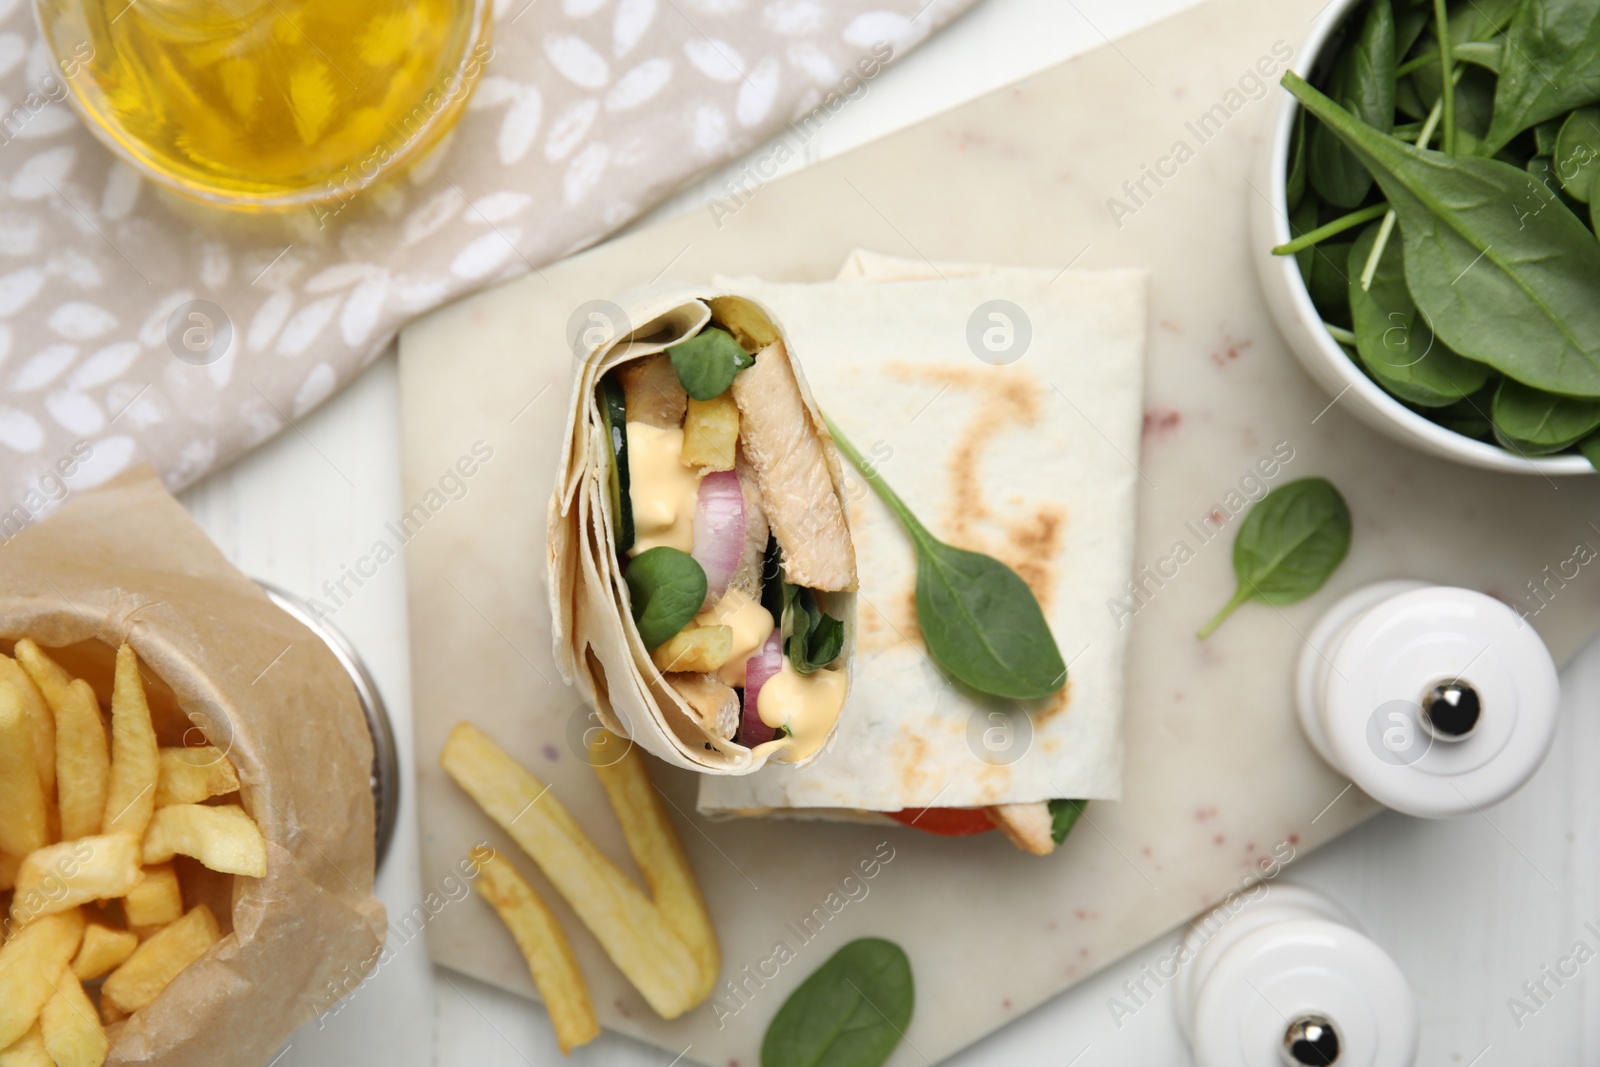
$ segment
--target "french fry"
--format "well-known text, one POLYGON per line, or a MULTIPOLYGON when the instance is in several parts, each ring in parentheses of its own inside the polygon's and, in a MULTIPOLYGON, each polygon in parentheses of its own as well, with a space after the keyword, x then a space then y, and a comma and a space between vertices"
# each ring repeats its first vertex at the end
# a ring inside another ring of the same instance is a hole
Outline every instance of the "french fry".
POLYGON ((673 1019, 701 1002, 694 996, 701 984, 699 963, 656 906, 596 848, 554 796, 547 796, 545 787, 477 728, 463 722, 454 728, 440 756, 441 766, 474 801, 524 849, 599 941, 610 958, 662 1018, 673 1019))
POLYGON ((0 850, 21 857, 43 846, 50 840, 45 796, 35 761, 33 728, 21 698, 11 686, 0 686, 0 850))
POLYGON ((140 841, 130 834, 112 834, 65 841, 39 849, 25 857, 18 871, 16 889, 11 908, 12 918, 23 925, 43 916, 59 913, 91 901, 122 897, 138 884, 140 879, 140 841))
POLYGON ((692 623, 651 652, 652 663, 662 672, 685 672, 708 673, 716 671, 730 658, 732 649, 732 627, 727 625, 704 626, 692 623))
POLYGON ((590 745, 590 763, 605 790, 621 826, 628 847, 651 892, 654 903, 694 956, 701 972, 694 1002, 698 1003, 712 993, 722 964, 719 943, 696 877, 637 746, 628 746, 620 758, 613 758, 617 740, 597 733, 590 745))
POLYGON ((8 1048, 24 1037, 34 1025, 45 1004, 55 992, 53 983, 77 951, 86 922, 79 911, 72 910, 41 918, 17 930, 0 950, 0 1048, 8 1048))
POLYGON ((136 654, 130 645, 124 644, 118 649, 112 703, 111 767, 102 826, 103 833, 127 832, 142 838, 154 809, 159 763, 159 751, 136 654))
POLYGON ((16 878, 21 862, 21 858, 4 853, 0 853, 0 892, 13 889, 16 883, 16 878))
POLYGON ((36 1023, 24 1036, 11 1046, 0 1051, 0 1067, 56 1067, 45 1047, 40 1027, 36 1023))
POLYGON ((56 1067, 102 1067, 108 1055, 110 1046, 94 1007, 70 969, 64 969, 56 980, 56 992, 42 1009, 39 1024, 45 1048, 56 1067))
POLYGON ((180 919, 185 912, 180 884, 175 870, 171 863, 145 868, 143 879, 129 891, 123 899, 124 918, 130 928, 165 926, 180 919))
POLYGON ((240 782, 235 768, 223 753, 214 747, 161 748, 159 754, 159 773, 154 805, 161 807, 177 804, 194 804, 239 790, 240 782))
POLYGON ((473 886, 492 905, 510 931, 529 966, 530 972, 550 1015, 560 1049, 565 1056, 573 1049, 594 1039, 600 1030, 588 989, 568 941, 549 908, 509 862, 489 849, 474 849, 472 856, 480 872, 473 886))
POLYGON ((106 978, 102 986, 102 997, 120 1010, 132 1014, 155 1000, 179 973, 206 953, 222 936, 214 916, 206 905, 198 905, 178 921, 164 928, 142 943, 126 961, 106 978))
POLYGON ((100 1005, 100 1014, 103 1025, 109 1028, 114 1024, 127 1019, 132 1013, 121 1011, 107 999, 102 998, 100 1005))
POLYGON ((10 686, 22 700, 33 728, 36 764, 47 800, 53 795, 55 786, 55 727, 53 714, 40 691, 24 670, 11 658, 0 655, 0 686, 10 686))
POLYGON ((91 981, 102 977, 122 964, 139 945, 138 935, 126 930, 119 930, 100 923, 90 922, 85 929, 80 947, 70 966, 73 975, 81 981, 91 981))
POLYGON ((190 804, 179 804, 156 809, 144 838, 143 861, 146 867, 166 863, 179 854, 191 856, 208 868, 218 872, 259 878, 266 876, 266 856, 264 840, 257 825, 240 805, 213 806, 190 804))
POLYGON ((31 639, 24 638, 16 642, 14 652, 16 660, 23 668, 44 696, 52 711, 59 715, 59 708, 65 701, 68 689, 73 681, 73 677, 38 647, 31 639))
MULTIPOLYGON (((100 832, 106 801, 110 763, 104 722, 95 693, 86 681, 74 680, 62 689, 60 701, 50 699, 51 688, 43 683, 39 684, 52 704, 56 720, 57 756, 56 764, 61 830, 64 840, 96 835, 100 832)), ((19 641, 17 648, 20 657, 25 643, 19 641)))

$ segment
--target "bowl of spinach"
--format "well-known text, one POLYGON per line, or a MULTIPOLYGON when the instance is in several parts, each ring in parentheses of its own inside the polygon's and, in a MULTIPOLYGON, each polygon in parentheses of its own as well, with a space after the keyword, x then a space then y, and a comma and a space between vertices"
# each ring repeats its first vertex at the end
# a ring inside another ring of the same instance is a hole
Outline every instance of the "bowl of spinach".
POLYGON ((1258 270, 1275 319, 1309 374, 1354 414, 1391 437, 1438 456, 1489 469, 1546 474, 1592 473, 1600 463, 1600 97, 1600 0, 1341 0, 1325 11, 1289 73, 1271 134, 1258 157, 1253 225, 1258 270))

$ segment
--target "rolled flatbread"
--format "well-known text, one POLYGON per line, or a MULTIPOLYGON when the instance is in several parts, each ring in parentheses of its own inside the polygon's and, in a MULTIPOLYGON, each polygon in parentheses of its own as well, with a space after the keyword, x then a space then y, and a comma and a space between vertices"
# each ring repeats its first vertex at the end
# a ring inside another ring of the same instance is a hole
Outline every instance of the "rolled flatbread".
POLYGON ((577 349, 568 427, 548 517, 548 571, 555 660, 565 681, 576 685, 601 723, 675 766, 713 775, 745 775, 770 762, 806 765, 828 748, 844 706, 855 645, 857 572, 840 460, 793 352, 770 313, 753 301, 722 290, 648 291, 625 298, 577 349))

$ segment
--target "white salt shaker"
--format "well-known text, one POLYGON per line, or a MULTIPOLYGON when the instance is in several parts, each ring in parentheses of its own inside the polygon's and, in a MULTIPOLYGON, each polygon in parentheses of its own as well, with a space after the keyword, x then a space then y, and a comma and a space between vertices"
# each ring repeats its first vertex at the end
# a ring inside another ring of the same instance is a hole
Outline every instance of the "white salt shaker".
POLYGON ((1418 817, 1441 818, 1469 814, 1507 798, 1533 776, 1551 747, 1556 726, 1559 686, 1555 664, 1538 634, 1507 605, 1480 592, 1413 581, 1387 581, 1357 590, 1334 605, 1311 632, 1298 660, 1295 701, 1304 733, 1326 761, 1374 798, 1393 809, 1418 817))
POLYGON ((1187 962, 1174 981, 1179 1019, 1199 1067, 1409 1067, 1415 1060, 1420 1026, 1412 994, 1402 972, 1382 949, 1355 928, 1354 920, 1334 903, 1304 888, 1265 882, 1219 906, 1193 924, 1178 959, 1187 962))

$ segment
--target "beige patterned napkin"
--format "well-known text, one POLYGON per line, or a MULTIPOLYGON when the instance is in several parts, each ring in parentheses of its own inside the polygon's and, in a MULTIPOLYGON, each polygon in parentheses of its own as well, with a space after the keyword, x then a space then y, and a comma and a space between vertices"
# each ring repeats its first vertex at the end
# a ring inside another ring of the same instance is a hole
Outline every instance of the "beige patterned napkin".
MULTIPOLYGON (((492 57, 455 132, 410 174, 353 200, 331 217, 311 209, 268 218, 220 214, 169 197, 113 157, 83 127, 65 100, 67 87, 23 0, 0 0, 0 541, 50 510, 72 491, 100 483, 137 461, 151 462, 175 489, 281 431, 319 404, 380 353, 401 324, 423 311, 591 244, 635 217, 695 174, 783 132, 782 159, 866 87, 882 69, 973 0, 495 0, 492 57), (208 301, 221 311, 200 347, 183 347, 189 301, 208 301)), ((706 208, 734 211, 740 194, 706 208)))

